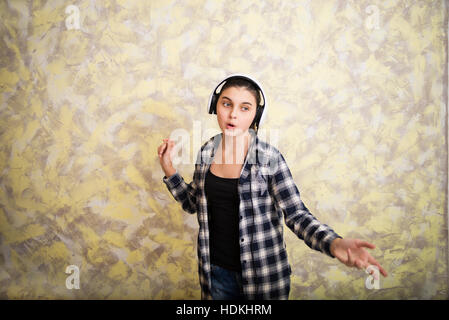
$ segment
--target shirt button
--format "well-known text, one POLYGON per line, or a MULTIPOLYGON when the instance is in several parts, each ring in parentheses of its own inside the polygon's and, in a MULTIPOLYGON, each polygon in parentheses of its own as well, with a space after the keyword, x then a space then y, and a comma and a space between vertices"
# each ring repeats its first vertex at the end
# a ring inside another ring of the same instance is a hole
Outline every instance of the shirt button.
POLYGON ((243 239, 242 237, 241 242, 244 242, 244 238, 243 239))

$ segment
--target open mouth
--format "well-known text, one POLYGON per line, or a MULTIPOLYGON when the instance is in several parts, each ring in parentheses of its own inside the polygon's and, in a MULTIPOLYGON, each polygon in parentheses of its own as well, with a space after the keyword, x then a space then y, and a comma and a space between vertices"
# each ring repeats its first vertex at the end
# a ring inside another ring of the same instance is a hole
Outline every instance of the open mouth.
POLYGON ((227 129, 231 129, 235 128, 235 125, 233 125, 229 123, 227 125, 227 129))

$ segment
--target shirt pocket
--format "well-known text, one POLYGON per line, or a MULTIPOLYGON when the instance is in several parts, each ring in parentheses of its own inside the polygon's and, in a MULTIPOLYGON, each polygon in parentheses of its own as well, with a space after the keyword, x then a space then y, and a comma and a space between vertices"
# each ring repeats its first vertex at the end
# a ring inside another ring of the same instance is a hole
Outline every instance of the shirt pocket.
POLYGON ((264 166, 254 166, 253 165, 251 174, 252 176, 251 182, 253 191, 254 192, 254 196, 263 197, 267 197, 268 195, 268 176, 269 168, 268 168, 264 166))

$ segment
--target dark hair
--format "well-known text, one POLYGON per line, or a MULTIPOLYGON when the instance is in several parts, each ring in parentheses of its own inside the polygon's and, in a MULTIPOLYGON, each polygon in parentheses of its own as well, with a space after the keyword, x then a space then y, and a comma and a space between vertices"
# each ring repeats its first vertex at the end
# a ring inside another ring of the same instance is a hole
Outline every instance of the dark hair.
POLYGON ((258 105, 259 107, 261 98, 260 99, 260 94, 258 90, 254 84, 247 80, 240 78, 236 78, 226 81, 225 83, 222 87, 220 91, 220 96, 222 92, 228 88, 233 87, 239 87, 244 88, 251 92, 253 95, 256 101, 257 107, 258 105))
POLYGON ((261 98, 260 95, 259 91, 255 85, 251 82, 242 78, 234 78, 225 82, 220 91, 220 97, 222 92, 228 88, 233 87, 243 88, 249 91, 254 97, 256 101, 256 115, 254 120, 250 127, 251 128, 255 130, 255 124, 257 116, 257 111, 260 107, 261 98))

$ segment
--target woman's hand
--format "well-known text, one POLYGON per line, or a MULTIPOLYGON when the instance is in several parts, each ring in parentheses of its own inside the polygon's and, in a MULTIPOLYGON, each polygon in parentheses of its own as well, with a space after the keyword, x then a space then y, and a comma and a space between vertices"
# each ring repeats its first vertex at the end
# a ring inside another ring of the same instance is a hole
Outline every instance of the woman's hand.
POLYGON ((172 156, 172 152, 174 145, 174 141, 172 141, 168 139, 163 139, 164 142, 158 147, 158 155, 160 162, 160 164, 167 178, 176 173, 176 171, 173 167, 171 158, 172 156))
MULTIPOLYGON (((330 249, 333 256, 334 256, 341 262, 347 266, 365 270, 370 265, 376 266, 384 277, 387 277, 387 273, 381 266, 364 248, 374 249, 376 245, 357 239, 345 239, 337 238, 331 243, 331 247, 330 249)), ((374 274, 374 271, 370 272, 374 274)))

